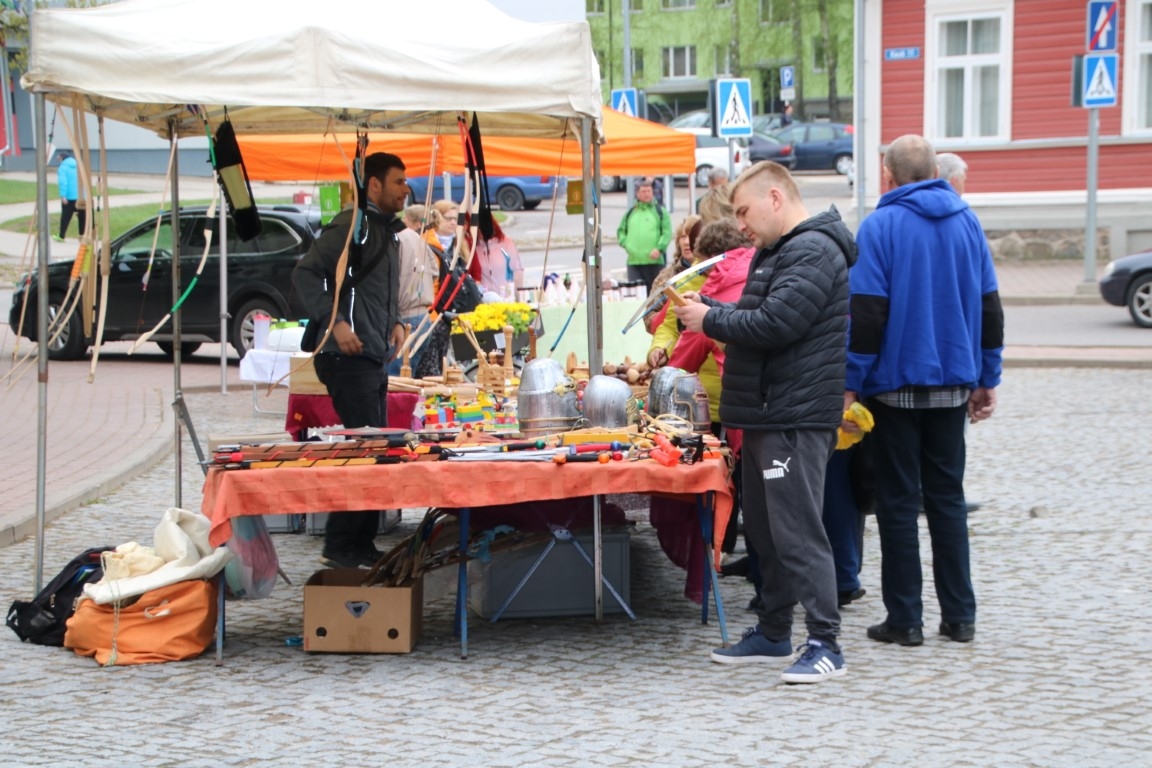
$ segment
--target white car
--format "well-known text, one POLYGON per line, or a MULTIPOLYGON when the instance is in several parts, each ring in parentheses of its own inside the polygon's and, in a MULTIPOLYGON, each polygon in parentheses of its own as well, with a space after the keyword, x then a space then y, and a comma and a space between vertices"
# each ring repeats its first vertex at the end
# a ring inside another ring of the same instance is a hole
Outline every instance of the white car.
MULTIPOLYGON (((707 187, 709 173, 713 167, 729 168, 731 180, 737 176, 750 165, 747 138, 734 139, 736 146, 733 161, 733 167, 729 167, 729 139, 713 137, 709 128, 679 128, 677 130, 694 134, 696 138, 695 160, 696 166, 695 176, 697 186, 707 187)), ((673 177, 678 181, 687 179, 683 174, 673 177)))

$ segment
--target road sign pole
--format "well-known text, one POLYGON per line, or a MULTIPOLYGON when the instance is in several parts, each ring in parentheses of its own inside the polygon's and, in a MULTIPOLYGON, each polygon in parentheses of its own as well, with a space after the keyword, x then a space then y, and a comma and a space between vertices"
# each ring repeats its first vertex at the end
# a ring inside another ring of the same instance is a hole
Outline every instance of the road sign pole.
POLYGON ((1084 259, 1084 287, 1092 290, 1085 292, 1095 292, 1096 270, 1097 212, 1096 208, 1098 164, 1099 108, 1089 108, 1087 170, 1087 193, 1084 259))

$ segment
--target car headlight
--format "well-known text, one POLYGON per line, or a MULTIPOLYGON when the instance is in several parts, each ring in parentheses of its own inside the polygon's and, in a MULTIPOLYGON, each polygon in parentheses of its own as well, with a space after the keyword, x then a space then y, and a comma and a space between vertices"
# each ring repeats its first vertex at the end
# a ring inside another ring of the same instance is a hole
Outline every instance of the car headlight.
POLYGON ((1110 261, 1106 266, 1102 273, 1102 277, 1106 278, 1111 276, 1113 274, 1115 267, 1115 261, 1110 261))

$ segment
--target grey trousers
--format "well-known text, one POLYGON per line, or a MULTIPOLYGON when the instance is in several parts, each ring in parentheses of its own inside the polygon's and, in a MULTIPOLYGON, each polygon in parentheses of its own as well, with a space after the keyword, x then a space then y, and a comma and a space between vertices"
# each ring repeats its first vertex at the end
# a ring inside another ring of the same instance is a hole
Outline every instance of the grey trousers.
POLYGON ((833 554, 822 523, 823 488, 827 464, 835 445, 836 430, 787 430, 773 431, 745 430, 742 453, 743 475, 743 514, 745 533, 758 556, 763 583, 759 621, 760 633, 774 642, 791 638, 793 607, 799 602, 805 610, 808 635, 838 650, 840 620, 833 554))

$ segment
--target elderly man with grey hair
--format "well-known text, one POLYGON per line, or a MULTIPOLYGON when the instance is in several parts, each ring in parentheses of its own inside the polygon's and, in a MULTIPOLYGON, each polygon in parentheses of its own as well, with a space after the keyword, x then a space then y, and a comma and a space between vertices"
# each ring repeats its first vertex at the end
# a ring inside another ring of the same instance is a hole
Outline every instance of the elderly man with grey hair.
POLYGON ((968 167, 965 161, 958 155, 954 153, 941 153, 937 155, 938 177, 948 182, 955 190, 957 194, 963 195, 965 191, 967 171, 968 167))

